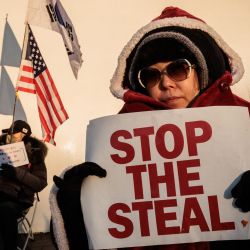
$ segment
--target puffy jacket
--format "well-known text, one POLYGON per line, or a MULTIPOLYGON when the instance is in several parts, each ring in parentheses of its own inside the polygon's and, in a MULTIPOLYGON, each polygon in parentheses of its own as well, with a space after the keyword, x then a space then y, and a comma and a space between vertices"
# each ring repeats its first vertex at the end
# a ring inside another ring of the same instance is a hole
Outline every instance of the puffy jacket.
MULTIPOLYGON (((10 178, 4 177, 0 175, 0 194, 9 195, 13 199, 26 204, 29 206, 33 204, 34 198, 34 194, 44 189, 47 185, 47 173, 46 166, 44 161, 47 154, 47 147, 44 143, 37 139, 32 137, 28 137, 24 141, 29 161, 29 165, 20 166, 15 168, 16 178, 10 178)), ((3 134, 0 138, 0 145, 5 145, 7 135, 3 134)))

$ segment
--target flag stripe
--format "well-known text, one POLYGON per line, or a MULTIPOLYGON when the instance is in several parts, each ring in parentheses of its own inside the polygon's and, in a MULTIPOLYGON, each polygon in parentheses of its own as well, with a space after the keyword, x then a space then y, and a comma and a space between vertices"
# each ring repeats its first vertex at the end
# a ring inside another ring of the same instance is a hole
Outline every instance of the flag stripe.
POLYGON ((29 72, 33 74, 33 67, 29 65, 22 65, 22 70, 28 72, 29 72))
POLYGON ((39 107, 39 114, 41 121, 43 125, 42 127, 44 138, 50 138, 52 137, 52 133, 54 130, 54 129, 51 124, 49 119, 47 117, 47 113, 42 111, 44 110, 43 109, 41 105, 39 107))
POLYGON ((34 82, 33 69, 31 62, 26 60, 23 60, 21 65, 20 68, 20 73, 18 79, 17 86, 17 90, 18 90, 30 93, 36 93, 34 82))
POLYGON ((18 87, 18 90, 21 91, 34 94, 36 93, 36 90, 32 90, 29 88, 22 87, 18 87))
POLYGON ((58 92, 55 85, 53 80, 51 76, 49 71, 47 70, 46 72, 48 77, 51 83, 52 82, 54 83, 51 86, 53 90, 53 91, 55 94, 56 97, 57 95, 57 100, 60 107, 62 114, 63 112, 64 118, 64 119, 68 119, 68 115, 64 107, 58 92))
POLYGON ((51 111, 49 107, 49 102, 47 102, 46 98, 42 92, 40 88, 40 85, 38 84, 36 84, 36 87, 38 99, 38 104, 43 113, 46 114, 46 117, 49 122, 50 122, 52 130, 53 129, 55 129, 57 127, 55 123, 55 121, 52 116, 52 113, 49 111, 51 111))
POLYGON ((46 96, 46 98, 51 104, 53 110, 59 122, 62 123, 63 119, 65 119, 65 117, 61 117, 60 114, 61 107, 58 104, 57 106, 58 100, 60 98, 57 91, 56 92, 56 93, 54 92, 52 87, 54 84, 53 79, 52 82, 44 78, 45 75, 45 77, 47 76, 46 74, 47 70, 44 71, 39 77, 40 82, 39 80, 38 82, 39 86, 40 86, 44 96, 46 96), (53 93, 53 97, 52 99, 51 93, 53 93), (49 82, 51 84, 46 84, 49 82))
MULTIPOLYGON (((54 82, 51 77, 51 82, 49 78, 48 78, 51 85, 47 85, 45 86, 49 88, 46 88, 46 90, 48 95, 50 95, 51 99, 52 108, 53 108, 55 114, 60 122, 61 123, 63 122, 61 121, 65 119, 64 114, 62 117, 61 115, 61 108, 63 108, 59 105, 60 103, 60 97, 55 87, 54 82), (50 93, 53 93, 53 99, 50 94, 50 93)), ((46 69, 46 73, 49 72, 46 69)), ((46 78, 48 75, 46 74, 46 78)))
POLYGON ((22 75, 20 78, 20 81, 26 83, 34 84, 33 80, 34 79, 29 77, 29 76, 22 75))
POLYGON ((43 139, 43 140, 55 145, 56 144, 54 140, 53 141, 54 136, 54 132, 53 134, 52 132, 49 128, 47 124, 47 122, 43 115, 43 114, 40 109, 41 108, 38 108, 39 114, 40 119, 42 124, 43 124, 42 128, 42 132, 44 136, 43 139))

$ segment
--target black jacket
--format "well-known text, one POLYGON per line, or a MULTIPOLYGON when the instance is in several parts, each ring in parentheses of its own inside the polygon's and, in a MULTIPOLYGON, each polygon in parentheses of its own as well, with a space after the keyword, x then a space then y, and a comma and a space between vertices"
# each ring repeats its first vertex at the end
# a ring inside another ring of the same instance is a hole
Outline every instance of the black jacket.
MULTIPOLYGON (((0 195, 6 195, 10 196, 14 200, 24 203, 30 206, 33 204, 34 198, 34 194, 44 189, 47 185, 47 173, 46 166, 44 161, 47 154, 47 147, 44 143, 37 139, 33 137, 28 137, 24 139, 24 141, 29 161, 30 164, 17 167, 15 167, 15 171, 16 175, 15 178, 10 178, 4 177, 0 175, 0 195)), ((0 135, 0 145, 6 145, 6 134, 0 135)))

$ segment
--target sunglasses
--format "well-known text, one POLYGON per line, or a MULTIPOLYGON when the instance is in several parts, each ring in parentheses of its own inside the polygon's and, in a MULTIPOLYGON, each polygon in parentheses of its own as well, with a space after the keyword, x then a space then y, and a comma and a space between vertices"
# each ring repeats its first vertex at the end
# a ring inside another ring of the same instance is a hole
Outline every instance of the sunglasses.
POLYGON ((147 85, 152 84, 154 85, 158 83, 162 80, 162 76, 165 74, 166 75, 172 80, 176 82, 177 82, 185 80, 190 77, 191 72, 192 68, 195 68, 195 65, 193 65, 186 59, 180 59, 173 61, 170 63, 161 71, 155 68, 149 67, 144 68, 139 71, 138 74, 138 80, 140 84, 144 89, 147 85))

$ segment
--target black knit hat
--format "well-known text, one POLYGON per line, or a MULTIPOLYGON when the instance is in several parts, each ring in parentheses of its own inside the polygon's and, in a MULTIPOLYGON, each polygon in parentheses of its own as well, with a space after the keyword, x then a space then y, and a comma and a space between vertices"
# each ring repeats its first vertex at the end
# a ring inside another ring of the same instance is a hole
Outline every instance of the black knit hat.
POLYGON ((178 59, 187 59, 191 64, 195 63, 200 85, 200 89, 203 89, 220 77, 226 70, 230 70, 228 60, 223 52, 209 35, 202 31, 197 29, 188 29, 180 27, 169 27, 162 29, 157 29, 143 37, 143 38, 135 49, 135 52, 130 54, 132 58, 130 66, 127 70, 129 71, 128 75, 130 84, 134 90, 141 92, 143 91, 138 83, 137 74, 143 68, 159 62, 172 61, 178 59))
POLYGON ((180 27, 169 27, 163 29, 167 31, 167 32, 172 31, 179 33, 185 36, 200 50, 203 55, 205 59, 208 71, 208 81, 207 85, 212 83, 221 76, 226 70, 231 71, 229 64, 228 58, 223 51, 217 44, 213 38, 207 33, 201 30, 197 29, 192 29, 180 27))

